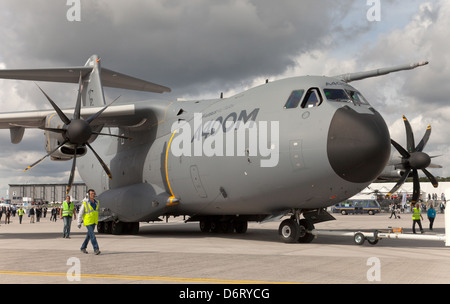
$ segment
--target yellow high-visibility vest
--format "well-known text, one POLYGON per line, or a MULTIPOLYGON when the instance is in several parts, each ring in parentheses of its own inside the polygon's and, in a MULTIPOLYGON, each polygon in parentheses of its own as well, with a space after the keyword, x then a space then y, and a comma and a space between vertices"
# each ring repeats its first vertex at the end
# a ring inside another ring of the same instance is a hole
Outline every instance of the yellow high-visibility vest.
POLYGON ((98 212, 99 206, 99 202, 100 201, 96 200, 97 206, 96 204, 96 209, 93 209, 88 199, 87 201, 83 201, 84 207, 83 221, 85 226, 91 225, 94 224, 98 224, 98 216, 99 218, 98 212))
POLYGON ((24 210, 23 209, 19 209, 18 212, 19 217, 21 214, 23 217, 24 213, 24 210))
POLYGON ((62 216, 68 216, 72 217, 73 215, 74 206, 73 202, 67 203, 67 201, 64 201, 63 204, 63 211, 62 216))
POLYGON ((414 207, 413 210, 413 220, 419 220, 421 219, 420 215, 421 213, 421 209, 419 208, 414 207))

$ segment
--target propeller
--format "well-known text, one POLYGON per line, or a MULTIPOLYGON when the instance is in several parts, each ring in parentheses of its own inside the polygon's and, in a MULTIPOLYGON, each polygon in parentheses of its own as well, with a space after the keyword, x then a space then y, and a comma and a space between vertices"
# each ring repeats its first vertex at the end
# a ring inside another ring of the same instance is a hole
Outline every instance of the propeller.
POLYGON ((416 147, 414 137, 410 123, 404 115, 403 117, 406 131, 407 147, 405 149, 396 142, 391 139, 392 144, 401 155, 401 163, 396 166, 396 169, 403 168, 405 172, 397 183, 387 195, 390 195, 398 190, 402 185, 410 174, 412 174, 413 180, 413 191, 412 202, 413 204, 418 201, 420 194, 420 185, 418 173, 418 170, 422 170, 432 184, 436 188, 438 187, 438 183, 436 179, 426 168, 428 167, 441 168, 441 166, 431 164, 431 158, 436 156, 431 157, 423 151, 429 139, 431 132, 431 126, 428 125, 424 136, 416 147))
POLYGON ((74 111, 73 118, 69 119, 50 97, 45 93, 43 89, 36 84, 55 110, 57 114, 64 124, 62 128, 50 128, 42 127, 41 129, 48 131, 62 134, 64 141, 57 147, 36 162, 24 169, 26 171, 34 167, 63 146, 68 144, 74 147, 74 153, 72 167, 66 191, 66 195, 69 193, 73 183, 75 173, 77 153, 76 152, 78 147, 87 146, 93 153, 110 179, 112 179, 112 174, 109 168, 88 142, 92 135, 101 135, 112 136, 129 140, 131 140, 131 138, 123 136, 97 132, 92 130, 91 125, 104 111, 118 99, 116 99, 96 113, 85 120, 82 119, 80 114, 81 110, 81 97, 83 85, 82 76, 80 72, 78 87, 78 92, 76 104, 74 111))

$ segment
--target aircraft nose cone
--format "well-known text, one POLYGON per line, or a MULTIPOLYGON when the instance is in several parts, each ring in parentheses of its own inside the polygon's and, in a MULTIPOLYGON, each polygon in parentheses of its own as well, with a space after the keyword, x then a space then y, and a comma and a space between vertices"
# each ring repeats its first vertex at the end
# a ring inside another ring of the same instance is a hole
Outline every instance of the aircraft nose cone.
POLYGON ((347 106, 337 110, 331 122, 328 134, 327 147, 327 151, 329 162, 336 174, 345 180, 356 183, 366 183, 375 180, 383 170, 389 160, 391 144, 389 131, 383 119, 379 113, 372 109, 373 114, 361 114, 347 106))

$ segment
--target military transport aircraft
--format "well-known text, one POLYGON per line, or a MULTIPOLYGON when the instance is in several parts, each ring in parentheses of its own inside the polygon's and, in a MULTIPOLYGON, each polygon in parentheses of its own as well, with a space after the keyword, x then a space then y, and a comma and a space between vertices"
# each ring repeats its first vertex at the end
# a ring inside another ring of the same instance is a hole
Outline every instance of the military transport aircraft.
MULTIPOLYGON (((261 221, 291 216, 279 225, 280 238, 286 242, 310 242, 314 237, 308 232, 319 222, 334 219, 324 208, 355 195, 379 177, 389 160, 391 141, 389 131, 382 117, 350 82, 423 66, 426 62, 331 77, 319 76, 296 77, 266 83, 228 98, 186 101, 148 100, 130 103, 121 101, 105 104, 103 86, 157 93, 170 92, 169 88, 102 68, 100 58, 93 54, 83 67, 13 70, 0 70, 0 78, 42 81, 77 83, 79 88, 74 109, 61 110, 45 91, 38 87, 54 109, 0 114, 0 129, 10 129, 11 143, 20 144, 26 128, 38 128, 44 130, 46 155, 24 170, 30 169, 48 157, 54 160, 73 160, 67 191, 71 189, 76 166, 81 177, 89 187, 97 191, 102 209, 98 232, 123 233, 137 233, 141 222, 158 221, 167 216, 188 216, 186 222, 199 221, 201 231, 246 232, 248 221, 261 221)), ((402 155, 400 162, 405 173, 399 183, 412 171, 425 170, 427 164, 422 162, 419 167, 409 161, 412 155, 422 151, 427 139, 416 147, 408 140, 409 152, 393 142, 402 155)))

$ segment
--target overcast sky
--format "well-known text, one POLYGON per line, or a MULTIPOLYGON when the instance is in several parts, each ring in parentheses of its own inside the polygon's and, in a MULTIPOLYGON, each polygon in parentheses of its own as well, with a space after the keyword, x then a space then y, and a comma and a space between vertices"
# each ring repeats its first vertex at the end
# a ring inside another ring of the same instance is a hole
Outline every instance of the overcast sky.
MULTIPOLYGON (((412 125, 417 142, 421 139, 428 124, 432 125, 433 131, 425 151, 432 155, 443 155, 432 162, 443 165, 444 169, 430 169, 435 176, 450 176, 449 146, 450 130, 450 87, 447 83, 450 78, 450 41, 448 37, 450 25, 450 1, 443 0, 427 1, 380 0, 380 21, 370 21, 366 14, 375 6, 363 0, 312 0, 308 1, 290 0, 140 0, 81 0, 80 21, 69 22, 67 12, 74 7, 63 0, 1 0, 0 5, 0 68, 27 68, 81 66, 93 53, 102 56, 102 66, 170 87, 173 93, 163 95, 124 93, 121 99, 164 98, 205 98, 218 97, 221 91, 227 96, 260 84, 267 78, 273 80, 302 75, 333 75, 426 60, 430 61, 430 65, 415 70, 352 83, 385 118, 393 138, 404 146, 405 132, 401 116, 406 115, 412 125)), ((67 182, 71 162, 53 162, 48 159, 33 169, 23 173, 22 169, 45 155, 43 131, 27 130, 23 142, 16 146, 10 143, 8 129, 0 132, 0 196, 5 196, 9 183, 28 183, 67 182)), ((32 82, 0 80, 0 108, 4 111, 49 108, 48 103, 32 82)), ((41 83, 43 87, 61 107, 72 107, 76 97, 76 85, 41 83)), ((107 98, 114 99, 117 92, 106 89, 107 98)))

